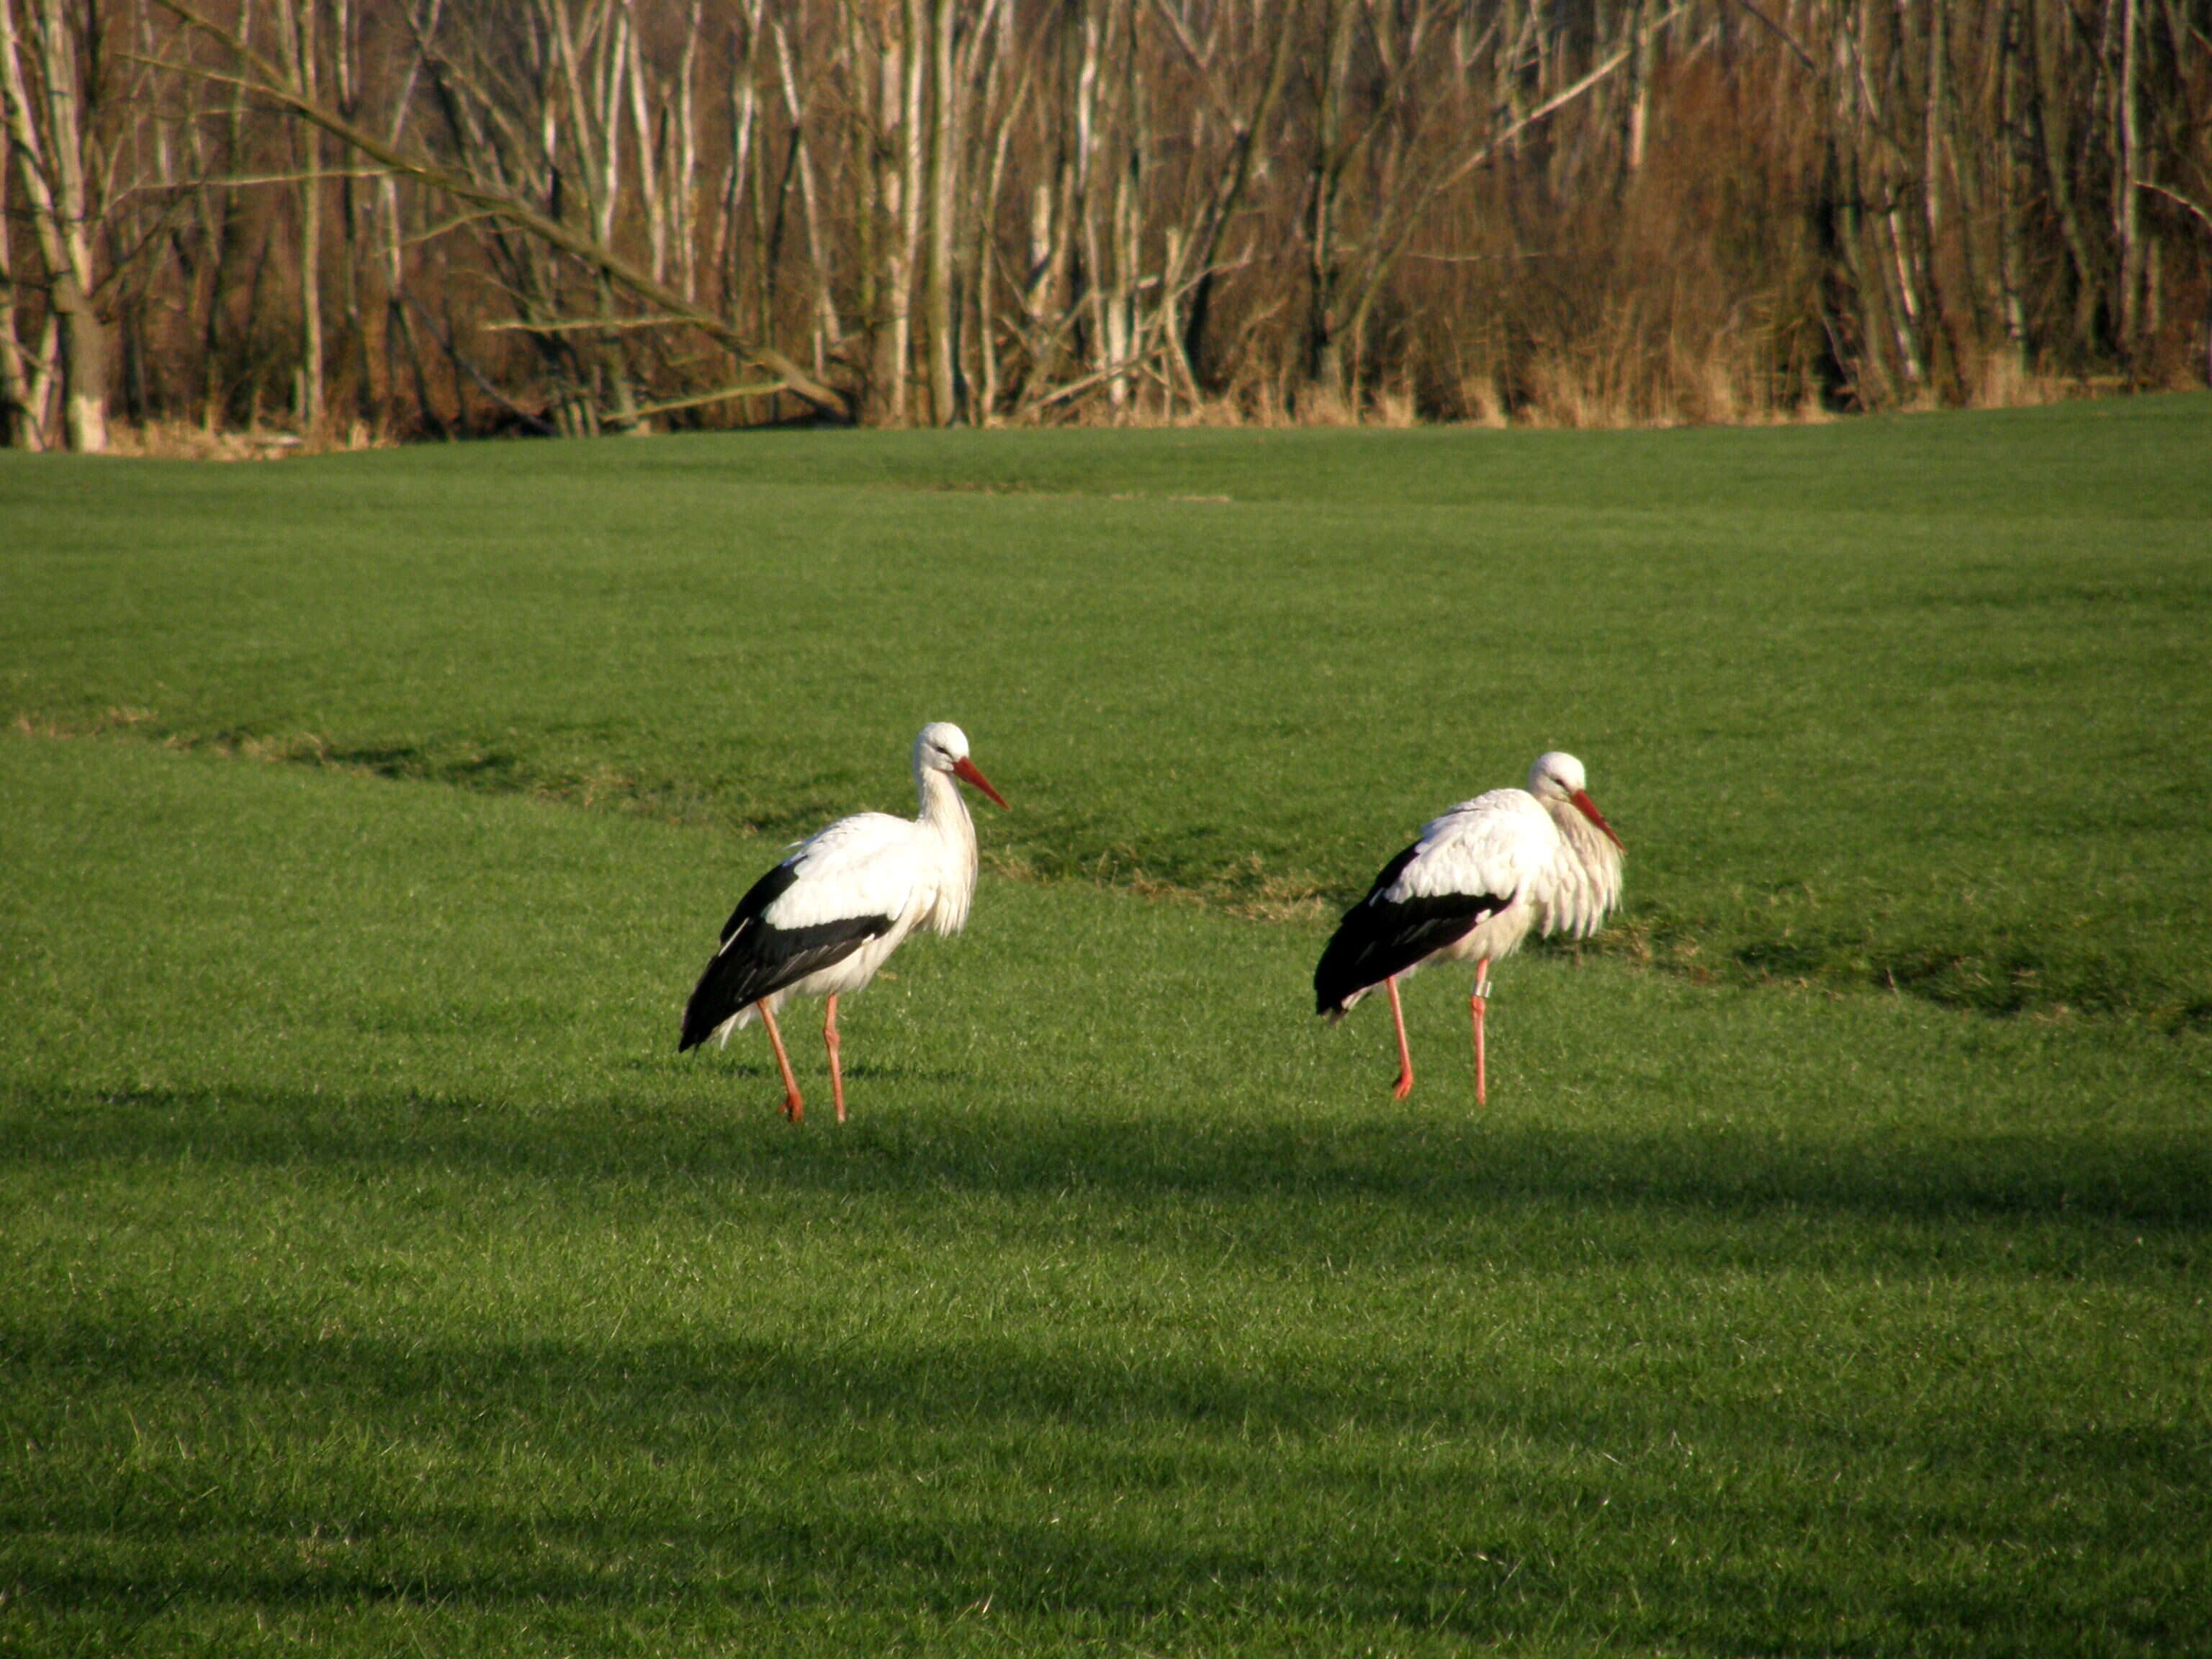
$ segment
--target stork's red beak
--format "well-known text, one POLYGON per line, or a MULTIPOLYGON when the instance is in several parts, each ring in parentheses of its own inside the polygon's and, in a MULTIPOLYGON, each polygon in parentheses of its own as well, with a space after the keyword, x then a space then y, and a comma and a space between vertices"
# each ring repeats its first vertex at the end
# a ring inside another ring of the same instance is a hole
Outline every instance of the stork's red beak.
POLYGON ((963 757, 954 763, 953 769, 955 775, 978 788, 1003 810, 1010 810, 1006 802, 969 758, 963 757))
POLYGON ((1625 852, 1625 844, 1603 817, 1586 791, 1577 790, 1572 793, 1571 799, 1577 808, 1586 817, 1625 852))

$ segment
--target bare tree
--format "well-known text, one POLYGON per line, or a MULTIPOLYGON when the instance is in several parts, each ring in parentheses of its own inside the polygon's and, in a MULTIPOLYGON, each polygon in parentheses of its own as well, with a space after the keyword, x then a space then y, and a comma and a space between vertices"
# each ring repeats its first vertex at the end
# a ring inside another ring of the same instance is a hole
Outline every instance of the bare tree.
POLYGON ((884 422, 1143 421, 1295 410, 1356 420, 1391 410, 1532 419, 1725 418, 1743 409, 1967 401, 2059 377, 2157 386, 2192 372, 2212 299, 2211 0, 0 0, 0 399, 9 442, 95 444, 108 412, 245 420, 288 403, 309 431, 361 420, 404 433, 496 424, 578 433, 817 416, 884 422))
MULTIPOLYGON (((595 276, 670 316, 699 328, 736 356, 775 376, 777 383, 833 417, 845 418, 849 408, 842 394, 814 379, 791 357, 758 341, 726 317, 675 291, 611 245, 603 202, 597 222, 578 223, 556 179, 545 180, 545 208, 534 207, 513 183, 486 165, 481 171, 441 164, 347 120, 240 37, 183 0, 160 2, 225 47, 252 90, 382 166, 440 192, 482 210, 501 222, 581 262, 595 276)), ((580 58, 572 37, 566 46, 551 43, 562 63, 554 72, 582 99, 580 58)), ((501 153, 487 132, 457 122, 456 131, 471 137, 471 159, 483 164, 501 153)), ((447 93, 455 107, 463 102, 458 76, 447 93)), ((558 107, 548 101, 543 112, 557 121, 558 107)), ((550 7, 562 7, 566 0, 541 0, 550 7)), ((478 97, 479 106, 490 111, 497 106, 478 97)))
POLYGON ((0 427, 0 440, 33 453, 44 448, 54 326, 52 312, 47 316, 48 337, 27 350, 18 337, 19 319, 18 287, 10 252, 10 228, 15 216, 8 210, 14 193, 12 123, 0 120, 0 398, 4 398, 5 423, 0 427))
MULTIPOLYGON (((0 0, 0 106, 9 129, 9 149, 43 264, 48 320, 61 384, 65 440, 70 449, 94 453, 106 448, 107 352, 102 324, 94 305, 94 224, 91 88, 88 61, 94 46, 93 13, 60 0, 0 0)), ((10 401, 27 424, 36 424, 46 401, 34 373, 26 382, 10 318, 10 401)))

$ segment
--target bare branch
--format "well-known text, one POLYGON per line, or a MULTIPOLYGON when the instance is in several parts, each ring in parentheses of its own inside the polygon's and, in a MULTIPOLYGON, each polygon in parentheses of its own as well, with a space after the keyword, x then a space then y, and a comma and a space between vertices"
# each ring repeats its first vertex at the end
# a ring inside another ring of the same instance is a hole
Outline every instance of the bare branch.
POLYGON ((501 320, 479 325, 483 332, 515 331, 542 333, 696 325, 691 318, 678 316, 602 317, 541 320, 538 319, 501 320))
POLYGON ((477 204, 536 238, 586 261, 611 281, 663 311, 683 316, 738 356, 778 375, 785 387, 834 419, 850 419, 850 407, 842 394, 817 380, 790 357, 756 342, 725 319, 671 289, 589 234, 532 208, 507 191, 415 155, 345 118, 299 87, 247 43, 181 0, 159 0, 167 9, 225 45, 257 78, 251 89, 292 110, 297 116, 390 168, 447 194, 477 204))
POLYGON ((2130 180, 2135 188, 2163 197, 2182 207, 2200 222, 2209 232, 2212 232, 2212 212, 2189 198, 2170 188, 2141 178, 2130 180))

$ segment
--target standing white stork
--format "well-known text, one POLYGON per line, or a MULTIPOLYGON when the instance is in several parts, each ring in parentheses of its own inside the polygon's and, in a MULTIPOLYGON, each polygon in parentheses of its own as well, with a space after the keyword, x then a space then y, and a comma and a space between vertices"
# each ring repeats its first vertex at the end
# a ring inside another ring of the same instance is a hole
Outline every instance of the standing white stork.
POLYGON ((912 753, 921 809, 915 820, 870 811, 840 819, 800 844, 744 894, 722 930, 720 945, 692 992, 684 1017, 679 1052, 748 1024, 757 1013, 765 1024, 787 1091, 784 1113, 795 1122, 804 1115, 802 1099, 774 1017, 791 994, 827 996, 824 1035, 838 1121, 846 1119, 836 1017, 838 995, 864 988, 904 938, 917 927, 953 935, 964 927, 977 875, 977 836, 954 779, 965 780, 1004 809, 1007 804, 969 758, 969 740, 957 726, 938 721, 921 731, 912 753))
POLYGON ((1316 1011, 1334 1023, 1379 983, 1388 988, 1401 1065, 1393 1096, 1402 1100, 1413 1089, 1413 1075, 1397 985, 1398 978, 1434 961, 1477 961, 1471 1000, 1478 1104, 1487 1098, 1484 1027, 1490 962, 1516 951, 1532 927, 1587 938, 1620 900, 1624 847, 1587 793, 1584 767, 1574 756, 1553 750, 1537 757, 1526 789, 1497 789, 1455 805, 1425 826, 1419 839, 1386 864, 1364 899, 1345 915, 1316 969, 1316 1011))

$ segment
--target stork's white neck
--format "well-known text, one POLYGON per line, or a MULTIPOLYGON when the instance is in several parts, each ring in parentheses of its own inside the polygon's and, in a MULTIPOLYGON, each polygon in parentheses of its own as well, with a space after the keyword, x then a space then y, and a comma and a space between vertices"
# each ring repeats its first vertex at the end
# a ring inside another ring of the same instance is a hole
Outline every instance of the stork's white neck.
POLYGON ((1548 800, 1544 803, 1559 831, 1562 845, 1547 884, 1545 933, 1561 928, 1575 938, 1589 937, 1601 924, 1605 913, 1620 902, 1623 863, 1622 851, 1570 800, 1548 800))
POLYGON ((1594 879, 1617 888, 1622 861, 1621 852, 1613 842, 1590 822, 1572 801, 1551 799, 1545 804, 1575 858, 1594 879))
POLYGON ((939 933, 955 933, 963 926, 974 890, 978 868, 978 844, 975 827, 956 781, 950 774, 924 765, 915 768, 920 800, 919 824, 934 838, 942 851, 937 900, 927 922, 939 933))
POLYGON ((972 822, 955 779, 948 773, 926 766, 916 768, 920 807, 919 818, 923 823, 943 830, 956 827, 964 831, 970 844, 975 841, 972 822))

